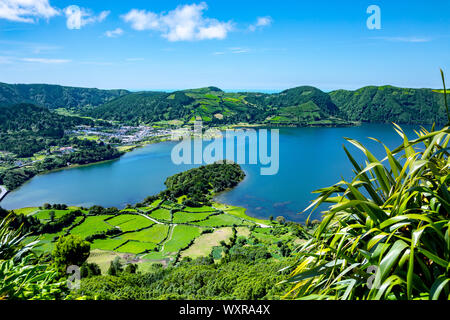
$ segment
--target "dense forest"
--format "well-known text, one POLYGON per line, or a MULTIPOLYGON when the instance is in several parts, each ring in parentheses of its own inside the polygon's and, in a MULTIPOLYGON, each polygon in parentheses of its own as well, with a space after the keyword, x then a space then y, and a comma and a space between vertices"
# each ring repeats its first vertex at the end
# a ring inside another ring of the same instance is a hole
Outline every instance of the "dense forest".
POLYGON ((175 175, 168 178, 165 182, 167 189, 160 194, 170 199, 175 199, 181 196, 187 196, 190 205, 199 205, 202 203, 208 202, 211 192, 216 193, 232 188, 239 184, 245 177, 245 174, 238 164, 225 164, 215 163, 213 164, 199 167, 175 175))
POLYGON ((73 128, 77 125, 93 125, 94 121, 78 117, 61 116, 45 108, 30 104, 18 104, 16 105, 0 106, 0 150, 14 153, 19 157, 30 157, 35 153, 51 146, 57 145, 64 136, 64 131, 73 128))
POLYGON ((77 110, 84 107, 101 105, 115 98, 130 93, 126 90, 103 90, 87 88, 69 87, 56 85, 40 84, 12 84, 0 83, 0 105, 8 105, 20 103, 30 103, 49 108, 50 109, 63 108, 77 110))
POLYGON ((330 96, 333 101, 345 115, 346 119, 367 122, 390 122, 410 124, 430 124, 435 123, 442 124, 446 123, 447 118, 444 106, 444 95, 431 89, 413 89, 399 88, 391 86, 384 86, 380 87, 370 86, 354 91, 350 91, 340 90, 331 92, 330 96))

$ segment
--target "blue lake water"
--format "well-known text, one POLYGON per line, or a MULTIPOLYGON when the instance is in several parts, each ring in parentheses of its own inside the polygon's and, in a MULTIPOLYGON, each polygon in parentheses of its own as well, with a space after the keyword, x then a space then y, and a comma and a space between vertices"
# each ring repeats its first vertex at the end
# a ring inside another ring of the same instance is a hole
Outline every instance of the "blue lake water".
MULTIPOLYGON (((261 165, 241 165, 248 176, 239 186, 232 190, 216 196, 216 201, 247 208, 247 213, 253 216, 264 218, 283 215, 290 220, 302 222, 306 219, 306 214, 298 215, 315 198, 311 191, 337 183, 342 177, 350 179, 352 174, 352 168, 342 148, 344 143, 360 163, 363 159, 361 152, 342 138, 347 137, 358 140, 371 149, 376 156, 384 157, 383 149, 379 144, 367 138, 376 138, 384 142, 388 147, 393 148, 401 144, 402 140, 389 124, 365 124, 357 127, 331 128, 280 128, 279 149, 279 171, 276 175, 264 176, 260 174, 261 165)), ((182 171, 195 167, 197 165, 175 165, 170 158, 175 142, 164 142, 137 149, 114 161, 86 166, 62 170, 35 177, 20 188, 7 195, 0 205, 7 209, 37 206, 47 203, 61 203, 86 207, 96 204, 106 207, 122 207, 142 201, 145 197, 164 191, 164 182, 167 177, 182 171)), ((410 138, 414 138, 413 129, 419 129, 419 126, 402 126, 410 138)), ((321 217, 318 211, 314 217, 321 217)))

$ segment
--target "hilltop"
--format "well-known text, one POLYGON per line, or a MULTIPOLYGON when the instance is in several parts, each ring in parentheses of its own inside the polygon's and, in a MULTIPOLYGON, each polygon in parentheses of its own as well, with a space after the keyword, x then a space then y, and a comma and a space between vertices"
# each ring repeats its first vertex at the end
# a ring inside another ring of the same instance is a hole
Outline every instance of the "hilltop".
POLYGON ((445 123, 447 119, 444 106, 444 96, 441 92, 430 89, 418 89, 402 88, 391 86, 369 86, 354 91, 338 90, 330 93, 331 100, 338 106, 348 120, 356 120, 366 122, 391 122, 411 124, 431 124, 435 122, 441 124, 445 123))
POLYGON ((99 106, 113 99, 130 93, 126 90, 104 90, 93 88, 70 87, 57 85, 41 84, 12 84, 0 83, 0 105, 11 105, 21 103, 29 103, 34 104, 52 109, 63 108, 77 110, 82 107, 93 106, 99 106))
POLYGON ((144 91, 140 92, 130 92, 126 90, 106 90, 79 88, 40 84, 30 85, 13 85, 0 83, 0 105, 12 105, 18 103, 32 103, 46 108, 68 110, 73 114, 99 119, 118 121, 130 125, 152 124, 161 125, 184 125, 192 123, 197 119, 212 125, 225 125, 242 123, 259 124, 274 126, 322 126, 351 125, 357 122, 393 122, 409 124, 419 124, 444 123, 446 119, 442 92, 438 90, 402 88, 390 86, 369 86, 354 91, 338 90, 326 93, 314 87, 308 86, 297 87, 273 94, 249 92, 229 93, 215 87, 209 87, 171 92, 144 91))
POLYGON ((183 123, 191 123, 197 119, 201 119, 205 122, 215 124, 234 124, 244 122, 277 125, 304 125, 319 124, 324 121, 331 123, 345 123, 339 110, 327 94, 313 87, 300 87, 284 91, 278 94, 240 93, 227 93, 215 87, 179 91, 171 93, 145 92, 133 93, 113 100, 101 106, 87 110, 82 114, 95 118, 100 118, 128 122, 133 124, 140 123, 153 123, 177 120, 183 123))

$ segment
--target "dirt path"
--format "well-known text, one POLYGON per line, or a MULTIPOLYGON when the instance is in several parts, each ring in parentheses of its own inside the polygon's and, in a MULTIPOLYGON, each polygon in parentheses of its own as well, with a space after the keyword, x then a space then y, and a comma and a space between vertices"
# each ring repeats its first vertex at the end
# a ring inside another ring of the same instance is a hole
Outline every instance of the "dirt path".
POLYGON ((160 252, 163 252, 164 251, 164 247, 166 243, 172 239, 173 234, 174 230, 177 225, 178 224, 172 224, 171 226, 170 224, 171 231, 170 229, 170 233, 168 237, 164 243, 162 244, 160 252))
POLYGON ((165 224, 143 213, 139 212, 139 216, 140 215, 152 221, 157 224, 165 224))

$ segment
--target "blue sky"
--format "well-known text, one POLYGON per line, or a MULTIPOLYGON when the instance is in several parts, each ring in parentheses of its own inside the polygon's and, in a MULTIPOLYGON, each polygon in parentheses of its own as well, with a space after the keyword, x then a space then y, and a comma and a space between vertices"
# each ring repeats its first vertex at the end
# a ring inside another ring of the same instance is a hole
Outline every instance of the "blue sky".
POLYGON ((169 90, 202 87, 212 85, 227 90, 279 90, 302 85, 313 85, 323 90, 354 89, 368 85, 394 85, 404 87, 441 87, 439 67, 450 73, 450 1, 315 1, 285 0, 281 1, 227 0, 183 1, 151 0, 106 1, 102 0, 0 0, 0 82, 15 83, 43 83, 102 88, 123 88, 133 90, 169 90), (381 11, 381 30, 368 30, 366 23, 370 15, 366 11, 370 5, 378 5, 381 11))

